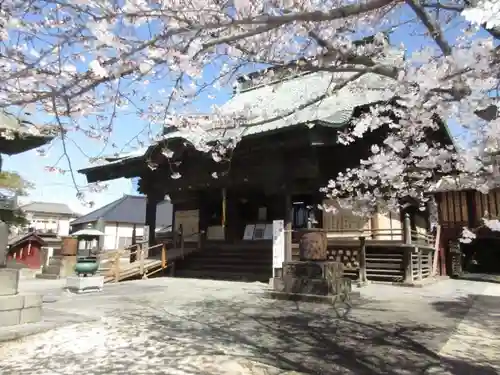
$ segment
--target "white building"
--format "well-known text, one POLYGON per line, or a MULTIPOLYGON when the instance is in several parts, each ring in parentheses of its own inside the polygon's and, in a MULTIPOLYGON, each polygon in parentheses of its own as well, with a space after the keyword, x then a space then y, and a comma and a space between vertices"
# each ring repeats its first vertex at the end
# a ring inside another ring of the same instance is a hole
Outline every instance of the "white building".
MULTIPOLYGON (((123 197, 113 202, 83 216, 75 220, 71 224, 71 233, 86 228, 90 225, 95 228, 105 233, 103 241, 102 250, 108 250, 123 249, 131 245, 134 227, 136 228, 136 237, 142 237, 145 223, 146 209, 146 196, 124 195, 123 197)), ((157 228, 162 228, 170 226, 172 222, 172 206, 170 202, 165 201, 158 204, 157 211, 156 224, 157 228)))
POLYGON ((34 202, 21 206, 20 208, 25 214, 26 218, 29 223, 27 228, 32 228, 41 233, 54 233, 60 236, 68 236, 70 229, 70 221, 71 221, 79 217, 79 215, 71 210, 67 205, 62 203, 40 202, 34 202))

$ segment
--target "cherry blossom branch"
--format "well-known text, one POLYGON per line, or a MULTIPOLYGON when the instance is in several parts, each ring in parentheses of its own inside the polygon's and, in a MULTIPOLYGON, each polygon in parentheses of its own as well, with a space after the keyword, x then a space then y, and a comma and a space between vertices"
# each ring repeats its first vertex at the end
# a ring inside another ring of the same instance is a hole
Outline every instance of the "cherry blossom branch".
POLYGON ((427 15, 424 8, 421 4, 419 0, 405 0, 408 5, 415 13, 429 32, 429 33, 441 50, 446 57, 452 53, 452 49, 451 47, 444 37, 443 33, 438 24, 427 15))

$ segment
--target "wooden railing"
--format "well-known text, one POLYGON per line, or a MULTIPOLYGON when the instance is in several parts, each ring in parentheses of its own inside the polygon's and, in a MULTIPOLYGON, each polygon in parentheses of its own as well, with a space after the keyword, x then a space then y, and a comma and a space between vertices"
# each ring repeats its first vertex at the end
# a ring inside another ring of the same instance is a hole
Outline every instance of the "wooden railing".
MULTIPOLYGON (((138 242, 132 245, 128 249, 124 249, 113 251, 109 251, 101 253, 100 258, 101 263, 109 263, 111 267, 100 267, 100 270, 109 281, 119 282, 122 279, 135 276, 139 276, 145 279, 169 267, 173 267, 175 259, 183 259, 192 248, 186 248, 184 239, 194 236, 202 234, 203 231, 187 235, 184 235, 182 226, 179 227, 177 234, 170 243, 164 242, 148 247, 146 246, 147 242, 145 241, 138 242), (157 253, 152 257, 150 251, 161 247, 160 258, 157 253), (122 266, 121 260, 126 257, 131 261, 122 266), (173 252, 170 256, 172 260, 169 259, 169 252, 173 252)), ((200 248, 199 242, 197 247, 200 248)))
POLYGON ((154 274, 163 270, 168 267, 167 250, 166 245, 162 243, 150 247, 146 247, 139 243, 131 246, 131 248, 105 252, 100 255, 100 263, 106 263, 106 261, 112 265, 109 267, 100 267, 100 272, 104 274, 105 277, 111 278, 116 282, 123 278, 135 276, 140 276, 145 279, 154 274), (149 259, 147 255, 149 251, 159 247, 161 247, 161 260, 153 259, 149 259), (120 260, 126 256, 131 257, 129 256, 136 255, 136 260, 125 265, 125 267, 122 267, 120 260))
MULTIPOLYGON (((363 283, 369 279, 374 280, 410 283, 418 282, 436 274, 436 264, 438 260, 436 253, 439 249, 440 236, 441 230, 437 228, 436 236, 411 230, 409 224, 406 230, 401 229, 397 230, 383 229, 368 230, 360 231, 359 236, 352 235, 348 237, 344 236, 335 238, 329 238, 328 245, 328 259, 339 261, 343 262, 346 276, 356 278, 363 283), (379 240, 371 238, 370 233, 378 233, 398 235, 399 240, 379 240)), ((292 247, 292 259, 299 260, 298 247, 296 243, 292 247)))
POLYGON ((335 231, 326 231, 330 241, 355 240, 362 237, 373 244, 373 241, 392 241, 407 245, 414 245, 434 247, 436 237, 429 233, 424 233, 411 229, 410 219, 409 215, 405 215, 402 225, 402 228, 382 228, 350 229, 335 231))

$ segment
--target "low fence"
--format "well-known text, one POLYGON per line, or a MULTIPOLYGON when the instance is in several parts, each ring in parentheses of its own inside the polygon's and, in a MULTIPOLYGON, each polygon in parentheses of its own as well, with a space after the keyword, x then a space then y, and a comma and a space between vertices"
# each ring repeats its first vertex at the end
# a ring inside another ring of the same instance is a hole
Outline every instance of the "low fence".
POLYGON ((160 244, 149 247, 143 246, 143 244, 135 244, 131 249, 112 251, 107 251, 100 254, 100 266, 99 270, 101 274, 105 276, 105 280, 117 282, 130 277, 139 276, 145 278, 163 270, 167 267, 167 252, 165 244, 160 244), (161 260, 149 259, 149 252, 160 247, 161 255, 161 260), (124 265, 121 260, 125 254, 136 259, 124 265))
MULTIPOLYGON (((327 256, 328 260, 342 262, 344 266, 344 272, 347 277, 364 281, 370 280, 377 281, 385 281, 411 283, 420 281, 434 275, 434 265, 435 260, 436 242, 439 238, 430 234, 413 231, 408 226, 406 230, 392 230, 380 229, 360 231, 357 236, 352 231, 352 236, 343 235, 336 237, 334 232, 326 232, 330 235, 328 239, 327 256), (386 239, 380 240, 380 234, 386 239)), ((299 253, 298 236, 294 236, 296 241, 292 246, 292 260, 299 260, 299 253)))

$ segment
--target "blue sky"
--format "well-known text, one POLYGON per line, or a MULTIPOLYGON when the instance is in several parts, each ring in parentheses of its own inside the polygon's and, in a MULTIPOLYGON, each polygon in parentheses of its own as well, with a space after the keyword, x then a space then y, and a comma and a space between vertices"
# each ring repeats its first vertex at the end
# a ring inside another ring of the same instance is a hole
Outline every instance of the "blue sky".
MULTIPOLYGON (((63 156, 63 147, 61 139, 56 139, 48 145, 41 148, 47 151, 43 157, 35 150, 12 156, 3 155, 3 169, 17 171, 27 180, 34 183, 35 187, 28 196, 20 199, 21 203, 32 201, 59 202, 66 202, 75 212, 83 213, 93 210, 86 206, 76 197, 77 193, 70 173, 48 172, 47 167, 57 166, 62 169, 68 169, 67 159, 63 156)), ((125 115, 121 114, 114 122, 114 130, 111 134, 107 143, 91 139, 86 136, 81 132, 70 132, 66 141, 67 154, 70 156, 72 169, 78 186, 83 186, 85 192, 86 178, 75 171, 90 166, 89 157, 104 156, 113 154, 120 151, 126 152, 138 148, 137 141, 131 142, 139 133, 143 132, 140 137, 143 141, 147 139, 145 132, 149 127, 153 132, 160 132, 160 126, 152 126, 146 121, 142 121, 134 114, 125 115), (119 147, 114 148, 112 143, 119 147)), ((105 191, 98 193, 92 193, 86 192, 86 200, 92 200, 95 204, 94 209, 119 198, 126 194, 136 194, 131 180, 124 179, 105 182, 109 186, 105 191)), ((224 88, 220 90, 212 90, 204 92, 193 104, 193 108, 202 113, 210 112, 213 104, 221 105, 230 98, 233 88, 224 88), (208 95, 216 93, 216 97, 208 99, 208 95)), ((207 67, 203 79, 207 81, 214 77, 215 71, 212 67, 207 67)), ((48 121, 40 114, 30 119, 35 123, 48 121)), ((156 92, 161 88, 158 83, 148 85, 150 92, 156 92)))
MULTIPOLYGON (((83 206, 76 197, 76 192, 70 175, 46 171, 46 167, 58 164, 62 169, 67 169, 67 163, 65 159, 58 161, 62 153, 62 144, 60 140, 56 140, 50 146, 46 157, 40 157, 34 150, 20 155, 10 156, 4 156, 4 170, 13 170, 19 172, 22 176, 35 184, 35 188, 24 201, 66 202, 72 209, 80 213, 86 213, 92 209, 83 206)), ((67 144, 68 153, 70 157, 78 185, 86 185, 85 177, 75 171, 89 165, 88 156, 92 157, 100 154, 108 155, 117 151, 109 146, 103 148, 103 144, 88 138, 80 133, 72 133, 67 144)), ((145 128, 147 124, 138 120, 136 116, 122 116, 117 119, 109 144, 114 143, 121 147, 130 141, 141 129, 145 128)), ((99 207, 121 197, 124 194, 133 193, 131 180, 123 179, 108 182, 109 186, 106 191, 94 194, 88 194, 87 197, 95 202, 95 207, 99 207)), ((391 35, 391 42, 396 44, 403 43, 409 52, 413 51, 426 43, 426 39, 419 35, 422 30, 412 30, 405 26, 391 35)), ((201 112, 207 112, 214 103, 221 104, 229 98, 232 89, 228 87, 219 91, 215 100, 208 100, 206 94, 199 98, 196 103, 197 109, 201 112)), ((213 67, 208 67, 204 74, 207 79, 214 74, 213 67)), ((154 90, 159 89, 158 84, 152 84, 150 88, 154 90)), ((458 29, 452 30, 448 33, 455 34, 458 29)))

